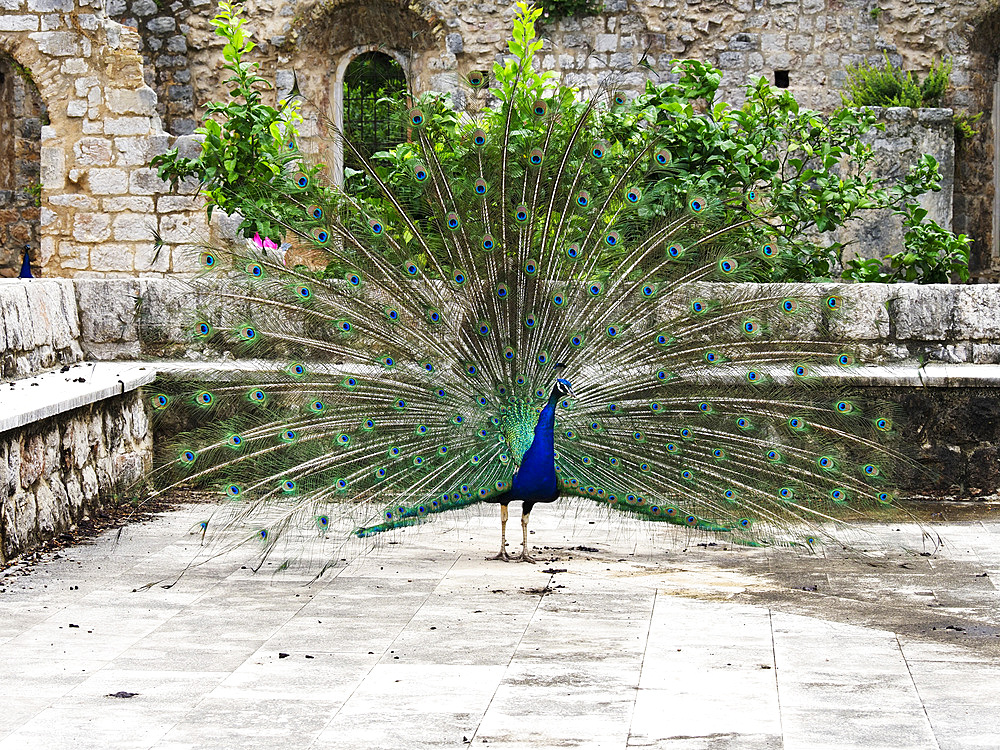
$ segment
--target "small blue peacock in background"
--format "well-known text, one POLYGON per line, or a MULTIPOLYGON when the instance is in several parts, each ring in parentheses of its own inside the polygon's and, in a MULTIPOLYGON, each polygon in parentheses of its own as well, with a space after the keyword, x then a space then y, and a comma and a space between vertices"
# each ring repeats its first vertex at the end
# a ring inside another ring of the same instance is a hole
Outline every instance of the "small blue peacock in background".
MULTIPOLYGON (((576 496, 643 520, 726 537, 735 544, 811 546, 842 538, 852 519, 893 507, 892 469, 908 462, 895 446, 898 433, 887 405, 864 404, 844 393, 843 374, 858 363, 861 352, 818 341, 811 328, 830 324, 844 304, 837 294, 788 296, 788 286, 744 283, 768 277, 782 239, 762 186, 748 184, 734 193, 707 174, 676 202, 674 155, 662 140, 660 113, 622 128, 614 141, 592 137, 623 101, 611 84, 586 99, 532 70, 534 12, 524 8, 515 27, 514 55, 492 72, 470 72, 462 114, 432 96, 400 106, 399 119, 407 137, 387 158, 342 139, 356 171, 342 189, 325 183, 319 166, 276 176, 268 188, 294 216, 268 215, 291 246, 321 259, 322 272, 284 262, 275 242, 205 249, 193 337, 240 358, 151 396, 157 412, 189 411, 198 426, 179 435, 154 475, 157 495, 180 486, 214 487, 223 500, 202 531, 239 526, 265 559, 276 554, 293 531, 327 538, 374 537, 484 502, 500 505, 500 559, 530 561, 527 526, 534 505, 576 496), (515 559, 507 552, 506 529, 510 503, 521 503, 522 548, 515 559)), ((302 160, 293 140, 286 144, 290 161, 302 160)))

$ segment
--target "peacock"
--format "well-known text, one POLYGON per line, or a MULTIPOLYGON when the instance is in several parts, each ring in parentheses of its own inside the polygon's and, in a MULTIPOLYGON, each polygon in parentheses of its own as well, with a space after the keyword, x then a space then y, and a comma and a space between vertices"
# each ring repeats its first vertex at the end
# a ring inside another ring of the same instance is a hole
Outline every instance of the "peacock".
POLYGON ((587 99, 553 84, 530 67, 533 36, 519 54, 492 69, 468 73, 462 112, 427 96, 399 104, 398 123, 406 138, 389 154, 376 154, 336 133, 354 170, 342 187, 319 166, 307 167, 293 138, 285 146, 292 166, 267 185, 269 205, 280 200, 291 212, 263 211, 282 228, 284 242, 270 239, 203 249, 190 337, 205 348, 235 355, 192 378, 174 379, 150 396, 156 414, 189 420, 153 473, 156 495, 184 485, 212 488, 221 501, 200 531, 238 527, 240 541, 257 545, 261 557, 301 554, 288 540, 305 534, 322 540, 371 539, 486 502, 500 505, 500 548, 494 559, 531 562, 527 529, 534 506, 573 496, 645 521, 727 538, 734 544, 809 547, 843 540, 852 519, 895 509, 894 474, 909 465, 890 404, 866 403, 848 392, 851 372, 867 353, 821 335, 843 312, 845 302, 835 289, 746 282, 768 279, 785 237, 767 202, 767 185, 746 184, 734 192, 706 173, 676 200, 679 172, 658 118, 632 124, 613 139, 596 139, 625 97, 609 81, 587 99), (521 508, 521 554, 506 551, 509 504, 521 508))

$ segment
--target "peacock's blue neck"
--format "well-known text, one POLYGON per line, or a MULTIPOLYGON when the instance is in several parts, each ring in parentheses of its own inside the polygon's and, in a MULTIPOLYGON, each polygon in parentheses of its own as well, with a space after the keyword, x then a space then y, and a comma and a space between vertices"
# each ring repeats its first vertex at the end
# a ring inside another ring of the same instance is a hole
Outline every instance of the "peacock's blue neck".
POLYGON ((555 412, 559 397, 558 392, 554 389, 537 420, 531 445, 523 457, 520 467, 513 478, 509 496, 511 500, 519 500, 530 503, 539 502, 552 502, 558 495, 558 483, 555 470, 554 432, 555 412))
POLYGON ((547 450, 549 456, 553 457, 553 471, 554 469, 554 427, 556 406, 559 399, 559 395, 554 389, 540 415, 534 433, 535 437, 529 452, 538 446, 539 450, 547 450))

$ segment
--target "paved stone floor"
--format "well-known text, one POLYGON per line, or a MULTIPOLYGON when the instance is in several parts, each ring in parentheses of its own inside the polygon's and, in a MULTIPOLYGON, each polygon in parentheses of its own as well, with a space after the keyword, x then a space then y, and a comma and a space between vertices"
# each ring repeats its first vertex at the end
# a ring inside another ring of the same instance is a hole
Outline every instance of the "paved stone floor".
POLYGON ((540 508, 532 517, 539 565, 486 561, 498 538, 494 511, 410 530, 362 557, 356 554, 318 583, 291 572, 256 574, 241 566, 245 553, 223 555, 190 570, 173 586, 143 584, 176 576, 199 550, 188 530, 204 513, 204 507, 187 506, 0 575, 0 750, 84 748, 558 748, 776 748, 812 750, 827 748, 1000 749, 1000 522, 968 521, 938 525, 946 545, 922 557, 915 527, 876 526, 877 536, 919 551, 884 555, 803 554, 706 546, 584 508, 540 508))

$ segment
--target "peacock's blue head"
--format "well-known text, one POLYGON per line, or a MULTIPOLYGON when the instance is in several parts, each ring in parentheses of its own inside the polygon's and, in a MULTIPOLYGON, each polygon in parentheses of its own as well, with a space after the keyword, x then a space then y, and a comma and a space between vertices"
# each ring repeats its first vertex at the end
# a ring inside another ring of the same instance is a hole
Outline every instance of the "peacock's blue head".
POLYGON ((554 391, 561 397, 567 397, 565 396, 573 397, 572 387, 570 382, 562 378, 558 378, 554 386, 554 391))

